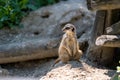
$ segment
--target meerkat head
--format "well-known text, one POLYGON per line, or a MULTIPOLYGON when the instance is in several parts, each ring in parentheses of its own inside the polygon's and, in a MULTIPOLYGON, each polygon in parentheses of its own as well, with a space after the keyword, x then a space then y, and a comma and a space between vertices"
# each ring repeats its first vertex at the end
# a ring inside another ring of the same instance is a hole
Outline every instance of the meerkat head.
POLYGON ((76 30, 74 25, 69 23, 65 25, 62 29, 63 32, 65 32, 69 30, 70 31, 75 32, 76 30))

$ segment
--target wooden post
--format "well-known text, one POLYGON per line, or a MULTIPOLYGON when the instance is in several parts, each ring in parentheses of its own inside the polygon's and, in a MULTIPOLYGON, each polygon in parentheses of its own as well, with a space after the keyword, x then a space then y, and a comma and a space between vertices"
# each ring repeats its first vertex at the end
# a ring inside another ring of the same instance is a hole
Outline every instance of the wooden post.
POLYGON ((87 5, 88 9, 93 10, 109 10, 112 9, 110 10, 115 9, 119 9, 120 7, 120 0, 87 0, 87 5))
POLYGON ((108 12, 105 10, 99 10, 101 11, 97 11, 96 17, 92 33, 91 32, 92 38, 91 36, 90 44, 87 55, 85 56, 89 57, 87 58, 93 61, 97 61, 99 63, 103 65, 107 65, 111 63, 112 61, 114 50, 114 48, 106 47, 104 47, 96 46, 95 43, 97 37, 102 35, 106 33, 105 30, 105 29, 110 23, 110 19, 108 22, 108 20, 110 17, 110 15, 107 15, 111 13, 112 12, 108 12))
MULTIPOLYGON (((111 16, 112 10, 107 10, 106 16, 105 29, 111 25, 111 16)), ((106 30, 104 30, 105 35, 106 34, 106 30)))

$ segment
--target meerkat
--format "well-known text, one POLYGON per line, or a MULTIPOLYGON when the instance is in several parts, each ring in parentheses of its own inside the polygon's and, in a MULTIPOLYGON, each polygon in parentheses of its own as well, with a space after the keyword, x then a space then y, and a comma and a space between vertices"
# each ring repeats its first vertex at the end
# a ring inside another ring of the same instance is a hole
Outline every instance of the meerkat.
POLYGON ((74 25, 72 24, 67 24, 63 27, 62 31, 66 34, 63 35, 62 40, 59 47, 58 52, 58 56, 59 56, 57 60, 56 58, 56 60, 53 65, 53 66, 60 61, 62 61, 64 63, 68 63, 68 61, 73 60, 75 60, 79 62, 81 61, 79 60, 82 55, 83 54, 81 50, 79 50, 79 44, 77 40, 76 31, 76 29, 74 25))

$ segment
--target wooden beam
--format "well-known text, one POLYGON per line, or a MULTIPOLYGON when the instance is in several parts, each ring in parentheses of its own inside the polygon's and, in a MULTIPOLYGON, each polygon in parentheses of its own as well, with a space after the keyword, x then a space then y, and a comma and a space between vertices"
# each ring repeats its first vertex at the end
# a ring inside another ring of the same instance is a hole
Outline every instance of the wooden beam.
POLYGON ((102 10, 115 9, 120 9, 120 0, 87 0, 87 6, 89 10, 102 10))
POLYGON ((120 34, 120 21, 118 21, 118 22, 114 24, 109 27, 106 28, 106 33, 109 34, 115 35, 116 33, 116 35, 119 34, 120 34))
POLYGON ((103 35, 99 36, 96 40, 96 45, 99 46, 112 47, 120 47, 120 35, 103 35))

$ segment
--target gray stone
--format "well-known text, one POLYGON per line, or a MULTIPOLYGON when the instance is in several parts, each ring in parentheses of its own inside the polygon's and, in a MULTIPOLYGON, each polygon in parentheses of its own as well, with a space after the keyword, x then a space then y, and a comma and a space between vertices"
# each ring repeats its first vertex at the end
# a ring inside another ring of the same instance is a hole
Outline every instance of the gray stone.
POLYGON ((21 28, 16 28, 11 30, 7 29, 4 29, 0 30, 0 63, 6 63, 22 61, 34 59, 40 59, 57 56, 57 52, 60 41, 63 34, 63 33, 61 30, 63 26, 67 23, 71 23, 75 25, 77 29, 77 35, 80 40, 81 35, 82 35, 89 30, 86 30, 91 28, 94 20, 95 13, 93 12, 88 11, 87 7, 86 9, 86 4, 85 0, 78 0, 72 1, 74 0, 69 0, 67 1, 62 1, 56 4, 44 7, 32 12, 27 16, 23 18, 21 24, 24 26, 21 28))

